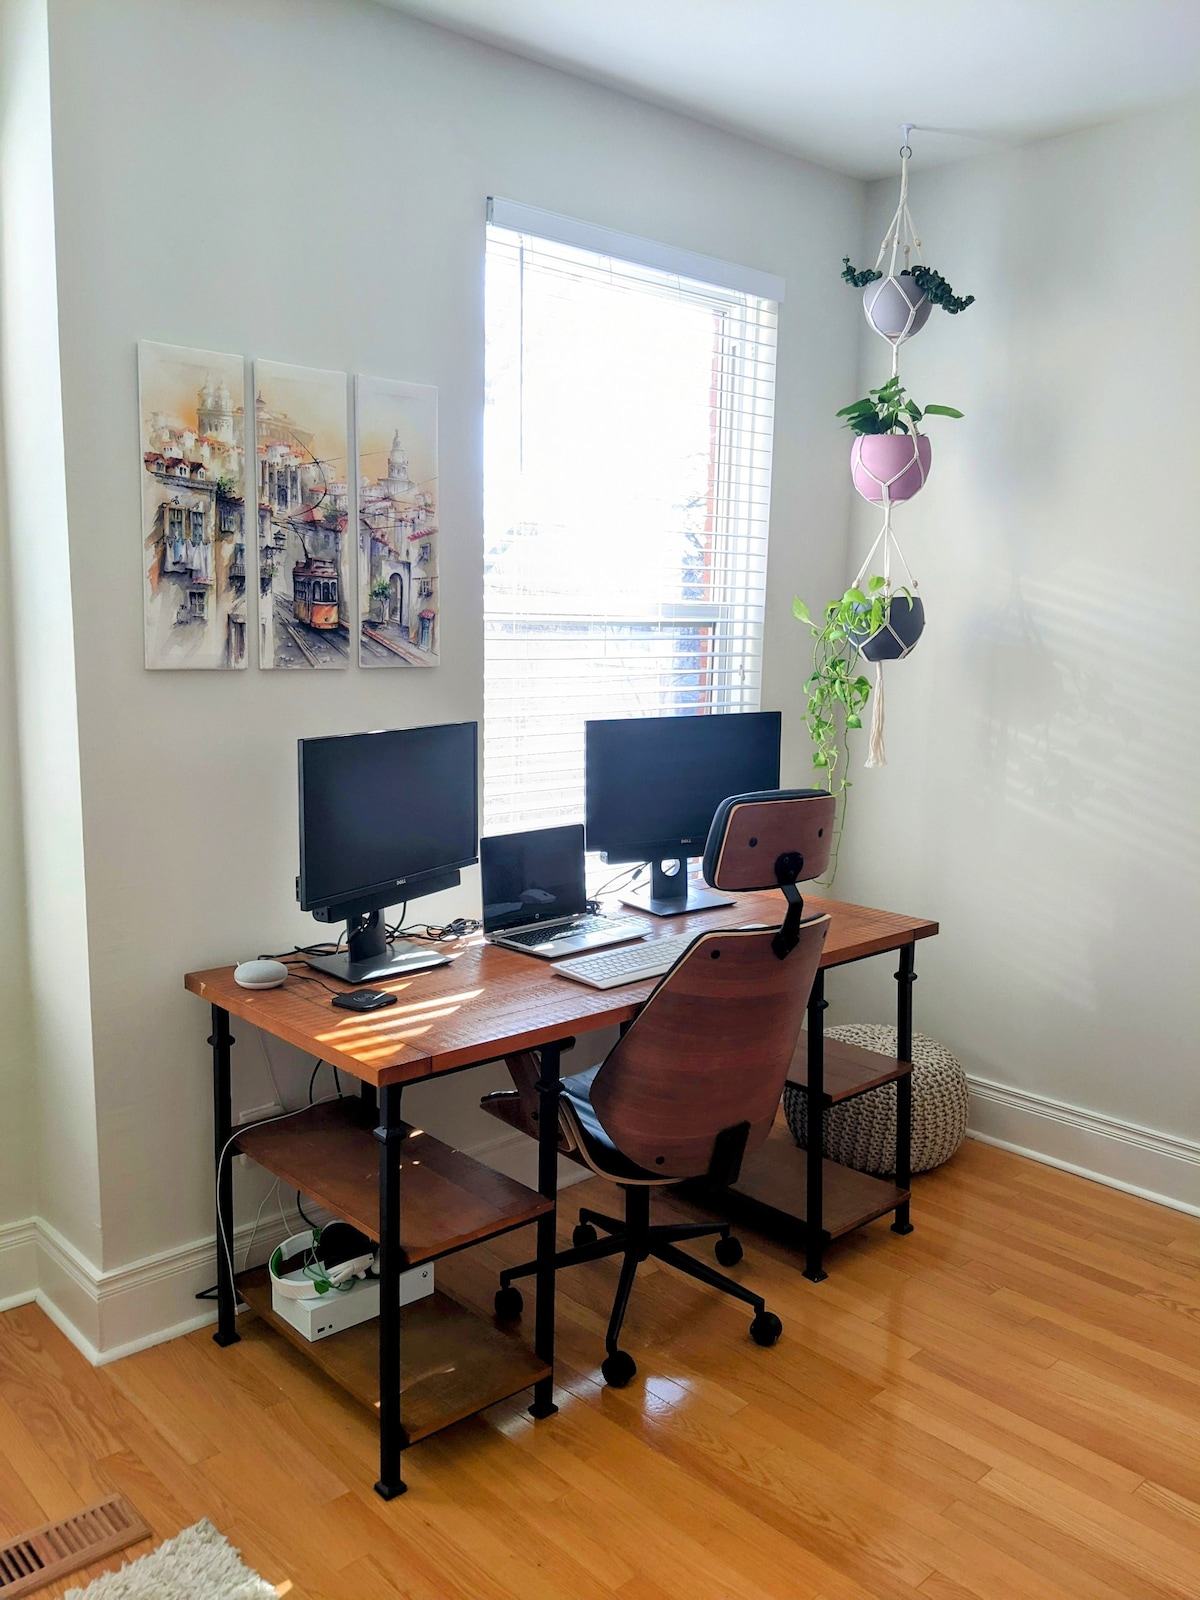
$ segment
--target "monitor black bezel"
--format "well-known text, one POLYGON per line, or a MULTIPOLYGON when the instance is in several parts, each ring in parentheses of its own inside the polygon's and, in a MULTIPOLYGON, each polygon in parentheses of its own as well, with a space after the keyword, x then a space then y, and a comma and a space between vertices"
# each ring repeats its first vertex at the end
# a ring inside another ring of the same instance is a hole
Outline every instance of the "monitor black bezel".
MULTIPOLYGON (((592 794, 585 772, 585 844, 588 851, 597 851, 607 863, 616 864, 697 857, 703 854, 707 836, 698 840, 677 837, 646 840, 594 840, 591 826, 592 794)), ((772 787, 778 787, 779 771, 782 765, 782 712, 762 709, 754 711, 712 712, 689 720, 715 721, 724 718, 745 716, 775 718, 777 733, 777 760, 776 783, 772 787)), ((593 723, 614 726, 618 724, 641 724, 654 721, 677 721, 685 719, 671 717, 589 718, 585 724, 585 750, 587 726, 593 723)))
POLYGON ((335 910, 365 913, 433 893, 458 881, 457 877, 446 878, 478 862, 479 822, 479 723, 473 720, 455 723, 422 725, 412 728, 363 730, 352 734, 319 736, 297 740, 299 815, 299 874, 297 880, 297 896, 301 910, 310 913, 335 910), (304 777, 305 746, 388 735, 430 732, 437 728, 473 728, 471 789, 474 818, 475 850, 471 855, 401 878, 384 880, 336 895, 308 899, 305 858, 304 777))

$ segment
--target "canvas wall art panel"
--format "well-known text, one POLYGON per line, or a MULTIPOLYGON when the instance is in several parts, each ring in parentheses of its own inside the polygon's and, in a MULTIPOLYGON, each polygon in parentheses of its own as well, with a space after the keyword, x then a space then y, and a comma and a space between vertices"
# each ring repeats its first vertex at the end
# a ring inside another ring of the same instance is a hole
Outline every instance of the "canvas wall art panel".
POLYGON ((269 669, 335 669, 348 667, 350 628, 348 573, 348 464, 347 393, 346 374, 256 360, 254 370, 257 496, 260 666, 269 669))
POLYGON ((440 601, 438 580, 437 431, 437 388, 358 375, 356 379, 356 419, 359 483, 358 563, 360 612, 360 660, 362 667, 427 667, 439 664, 440 601))
POLYGON ((243 669, 247 662, 244 430, 244 360, 239 356, 140 341, 138 355, 141 430, 145 664, 150 669, 243 669))

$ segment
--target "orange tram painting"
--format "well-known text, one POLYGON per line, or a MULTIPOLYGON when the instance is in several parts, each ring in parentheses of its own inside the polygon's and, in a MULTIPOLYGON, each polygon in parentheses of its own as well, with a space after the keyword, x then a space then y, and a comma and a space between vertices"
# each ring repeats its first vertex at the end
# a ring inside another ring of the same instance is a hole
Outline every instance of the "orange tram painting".
POLYGON ((328 561, 308 560, 297 564, 293 569, 293 595, 294 613, 297 621, 315 630, 336 630, 339 625, 339 579, 336 565, 328 561))

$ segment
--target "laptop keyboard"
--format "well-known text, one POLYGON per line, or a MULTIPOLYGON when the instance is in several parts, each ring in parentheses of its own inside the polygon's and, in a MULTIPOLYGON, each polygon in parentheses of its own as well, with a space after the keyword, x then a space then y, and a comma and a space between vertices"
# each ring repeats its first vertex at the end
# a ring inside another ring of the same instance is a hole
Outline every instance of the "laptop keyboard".
POLYGON ((648 927, 643 918, 615 918, 600 916, 589 916, 552 928, 537 928, 519 932, 505 932, 500 935, 506 942, 527 947, 535 947, 567 937, 598 932, 633 932, 635 928, 640 931, 648 927))

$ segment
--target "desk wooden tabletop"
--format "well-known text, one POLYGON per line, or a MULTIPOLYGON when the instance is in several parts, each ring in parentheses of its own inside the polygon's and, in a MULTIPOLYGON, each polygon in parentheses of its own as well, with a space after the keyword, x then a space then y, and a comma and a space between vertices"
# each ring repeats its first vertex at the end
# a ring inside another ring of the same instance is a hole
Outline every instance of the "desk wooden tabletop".
MULTIPOLYGON (((245 990, 234 983, 232 966, 187 974, 184 987, 204 1000, 376 1086, 413 1081, 633 1019, 657 979, 602 992, 555 975, 552 964, 488 944, 477 935, 442 947, 452 960, 448 966, 373 985, 398 995, 398 1004, 378 1013, 357 1014, 332 1009, 327 988, 349 987, 299 966, 283 986, 270 990, 245 990)), ((938 933, 937 922, 808 896, 806 913, 829 913, 832 920, 821 964, 826 968, 862 959, 938 933)), ((734 908, 665 919, 647 937, 706 930, 753 921, 780 922, 782 899, 772 892, 738 896, 734 908)))

